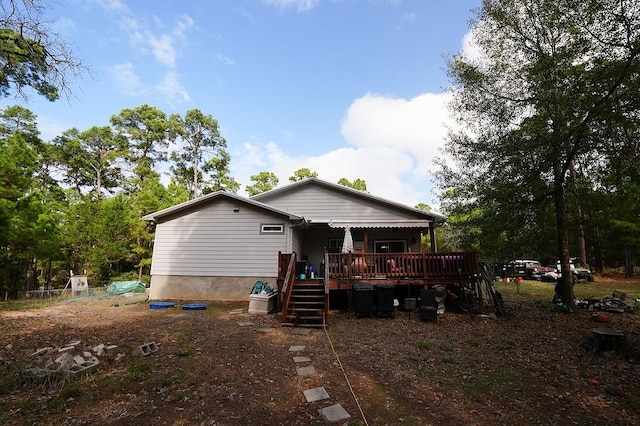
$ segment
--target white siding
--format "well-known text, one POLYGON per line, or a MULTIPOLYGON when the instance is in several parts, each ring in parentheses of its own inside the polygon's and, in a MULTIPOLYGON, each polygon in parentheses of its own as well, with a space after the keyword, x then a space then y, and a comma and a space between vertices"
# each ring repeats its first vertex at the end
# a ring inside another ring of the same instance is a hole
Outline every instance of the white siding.
POLYGON ((221 199, 202 208, 161 222, 157 224, 151 272, 152 275, 183 276, 201 276, 252 277, 275 276, 277 272, 277 251, 287 252, 288 234, 290 230, 288 218, 246 205, 240 205, 238 213, 233 211, 237 204, 227 199, 221 199), (261 234, 261 224, 275 224, 284 224, 284 233, 272 234, 261 234))

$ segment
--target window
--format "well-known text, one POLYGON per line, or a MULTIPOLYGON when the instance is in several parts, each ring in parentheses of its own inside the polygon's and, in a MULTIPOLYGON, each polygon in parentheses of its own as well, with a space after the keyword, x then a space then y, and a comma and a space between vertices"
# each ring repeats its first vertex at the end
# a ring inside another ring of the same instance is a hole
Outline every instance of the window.
POLYGON ((406 252, 406 240, 387 240, 385 241, 379 240, 374 242, 374 249, 375 253, 401 253, 406 252))
POLYGON ((328 245, 327 248, 330 253, 336 253, 340 252, 342 246, 343 240, 343 239, 330 238, 328 241, 328 245))
POLYGON ((282 224, 262 224, 261 227, 261 233, 265 234, 284 233, 284 225, 282 224))

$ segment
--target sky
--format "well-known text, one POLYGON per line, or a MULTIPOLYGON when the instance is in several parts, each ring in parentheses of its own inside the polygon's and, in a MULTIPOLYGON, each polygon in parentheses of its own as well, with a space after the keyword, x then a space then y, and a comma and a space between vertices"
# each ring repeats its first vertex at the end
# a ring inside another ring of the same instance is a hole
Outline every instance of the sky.
POLYGON ((217 120, 231 158, 231 175, 241 184, 240 195, 251 183, 250 176, 265 171, 274 172, 281 187, 297 169, 308 168, 322 179, 335 183, 341 178, 365 180, 369 194, 411 206, 424 202, 437 209, 437 196, 432 187, 433 158, 439 156, 450 121, 447 109, 446 57, 464 49, 474 8, 480 7, 481 0, 182 0, 57 0, 48 11, 52 28, 90 68, 91 72, 73 83, 74 97, 51 103, 33 94, 27 102, 19 99, 3 99, 0 108, 19 103, 36 114, 42 138, 49 141, 72 127, 82 131, 91 127, 109 125, 109 118, 124 109, 147 104, 173 115, 197 108, 217 120))

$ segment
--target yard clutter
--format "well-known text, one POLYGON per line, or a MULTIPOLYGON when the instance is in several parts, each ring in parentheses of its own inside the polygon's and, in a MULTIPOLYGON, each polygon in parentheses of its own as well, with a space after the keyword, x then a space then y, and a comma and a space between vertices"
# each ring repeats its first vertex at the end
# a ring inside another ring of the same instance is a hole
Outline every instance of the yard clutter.
MULTIPOLYGON (((115 345, 108 345, 102 344, 89 348, 80 349, 81 340, 71 342, 59 347, 45 347, 36 350, 31 356, 33 358, 34 364, 28 366, 25 371, 25 376, 30 380, 36 383, 50 383, 60 380, 66 380, 71 376, 81 373, 86 373, 94 369, 100 363, 97 357, 104 356, 106 352, 118 347, 115 345)), ((118 354, 118 359, 124 354, 118 354)))
POLYGON ((267 281, 256 281, 250 293, 248 313, 253 314, 267 314, 275 311, 278 291, 270 287, 267 281))

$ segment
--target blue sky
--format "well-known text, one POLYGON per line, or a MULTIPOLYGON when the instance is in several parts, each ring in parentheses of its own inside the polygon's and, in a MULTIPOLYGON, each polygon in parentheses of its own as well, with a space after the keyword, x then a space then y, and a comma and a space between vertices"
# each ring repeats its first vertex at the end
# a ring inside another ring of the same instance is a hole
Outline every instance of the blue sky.
POLYGON ((91 68, 91 75, 75 83, 75 99, 50 103, 32 96, 28 102, 4 98, 0 107, 20 103, 37 114, 42 137, 48 141, 73 126, 82 131, 96 125, 107 125, 112 114, 147 103, 171 115, 196 108, 217 119, 231 155, 231 175, 244 186, 251 184, 249 177, 262 171, 275 172, 283 186, 294 171, 306 166, 327 181, 365 179, 370 193, 412 206, 420 202, 437 204, 431 189, 432 161, 445 137, 447 85, 444 56, 462 51, 472 9, 480 5, 480 0, 158 0, 152 2, 128 0, 57 0, 50 12, 54 29, 91 68))

